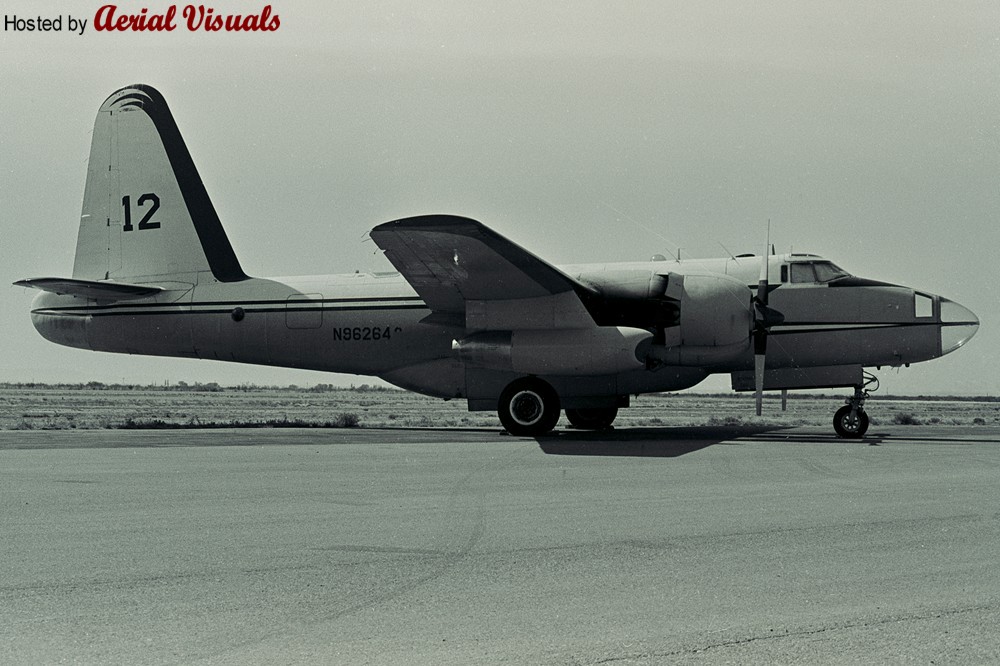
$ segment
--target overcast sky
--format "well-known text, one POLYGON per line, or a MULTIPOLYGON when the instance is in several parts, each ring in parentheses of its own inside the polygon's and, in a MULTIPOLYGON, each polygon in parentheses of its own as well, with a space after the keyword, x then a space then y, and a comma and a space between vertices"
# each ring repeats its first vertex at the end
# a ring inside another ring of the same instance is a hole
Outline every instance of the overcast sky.
MULTIPOLYGON (((330 273, 388 267, 363 236, 374 225, 397 217, 438 212, 472 216, 554 263, 647 259, 656 252, 696 257, 759 251, 768 218, 777 249, 823 253, 854 274, 908 285, 952 298, 978 313, 983 326, 968 347, 939 360, 879 375, 890 393, 1000 393, 1000 315, 997 271, 1000 224, 1000 2, 499 2, 272 2, 281 29, 266 34, 106 34, 89 26, 101 2, 11 0, 2 5, 5 16, 73 16, 89 20, 84 35, 3 32, 0 36, 0 205, 3 229, 0 276, 5 284, 29 276, 70 276, 94 115, 107 94, 129 83, 150 83, 165 95, 247 274, 263 276, 330 273)), ((102 354, 64 348, 44 341, 29 323, 32 290, 0 285, 0 380, 267 383, 365 382, 369 379, 208 362, 102 354)), ((258 4, 231 0, 211 3, 218 13, 250 12, 258 4)), ((120 3, 121 9, 163 11, 170 3, 120 3)), ((728 377, 704 388, 728 388, 728 377)))

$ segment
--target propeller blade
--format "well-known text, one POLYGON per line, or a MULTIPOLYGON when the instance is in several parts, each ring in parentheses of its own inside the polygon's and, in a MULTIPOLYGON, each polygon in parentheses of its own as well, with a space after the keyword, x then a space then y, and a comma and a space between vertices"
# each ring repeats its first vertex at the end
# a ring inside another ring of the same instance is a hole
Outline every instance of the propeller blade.
POLYGON ((756 415, 761 417, 762 409, 762 397, 765 367, 765 354, 757 354, 755 357, 755 388, 756 410, 756 415))
POLYGON ((767 305, 768 299, 768 250, 770 246, 769 240, 770 222, 768 219, 768 224, 765 245, 761 260, 761 267, 757 292, 757 301, 763 305, 767 305))
POLYGON ((782 316, 767 307, 768 299, 768 257, 770 225, 769 219, 767 229, 764 251, 761 256, 761 266, 758 284, 757 294, 754 305, 754 327, 753 338, 754 346, 756 415, 760 416, 762 412, 762 397, 766 363, 767 330, 775 315, 782 316))

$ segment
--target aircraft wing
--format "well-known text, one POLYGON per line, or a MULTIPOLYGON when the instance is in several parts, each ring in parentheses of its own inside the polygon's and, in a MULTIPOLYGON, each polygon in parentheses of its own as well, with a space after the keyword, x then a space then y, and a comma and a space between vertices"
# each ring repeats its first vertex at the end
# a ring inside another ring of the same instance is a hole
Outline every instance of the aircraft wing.
POLYGON ((58 294, 65 294, 99 300, 122 300, 142 298, 164 290, 158 286, 133 284, 105 281, 98 281, 64 278, 45 277, 19 280, 13 285, 34 288, 58 294))
POLYGON ((515 301, 525 299, 537 299, 575 292, 579 295, 590 294, 593 290, 475 220, 450 215, 429 215, 402 219, 378 225, 369 235, 434 313, 466 313, 466 302, 515 301))

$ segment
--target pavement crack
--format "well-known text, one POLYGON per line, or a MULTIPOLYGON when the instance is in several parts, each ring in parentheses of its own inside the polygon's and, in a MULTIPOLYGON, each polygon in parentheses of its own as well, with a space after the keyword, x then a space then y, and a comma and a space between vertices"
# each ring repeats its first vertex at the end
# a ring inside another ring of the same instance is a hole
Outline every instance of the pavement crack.
POLYGON ((611 656, 589 662, 596 665, 655 658, 666 658, 696 655, 727 648, 793 637, 806 637, 844 630, 867 627, 877 627, 908 622, 937 619, 978 612, 996 610, 996 605, 987 604, 981 605, 888 617, 863 621, 847 622, 814 628, 805 628, 797 630, 773 631, 763 634, 743 637, 680 650, 664 651, 654 651, 611 656))

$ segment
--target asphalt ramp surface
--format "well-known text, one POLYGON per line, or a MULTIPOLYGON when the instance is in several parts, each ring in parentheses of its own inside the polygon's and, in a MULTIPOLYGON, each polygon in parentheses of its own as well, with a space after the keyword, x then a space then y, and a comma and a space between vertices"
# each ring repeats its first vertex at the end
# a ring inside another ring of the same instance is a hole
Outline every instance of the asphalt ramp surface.
POLYGON ((0 432, 0 638, 6 663, 640 664, 683 663, 997 663, 1000 658, 1000 428, 888 426, 859 441, 838 440, 823 429, 644 428, 595 433, 560 432, 539 440, 514 438, 489 430, 235 430, 0 432))

